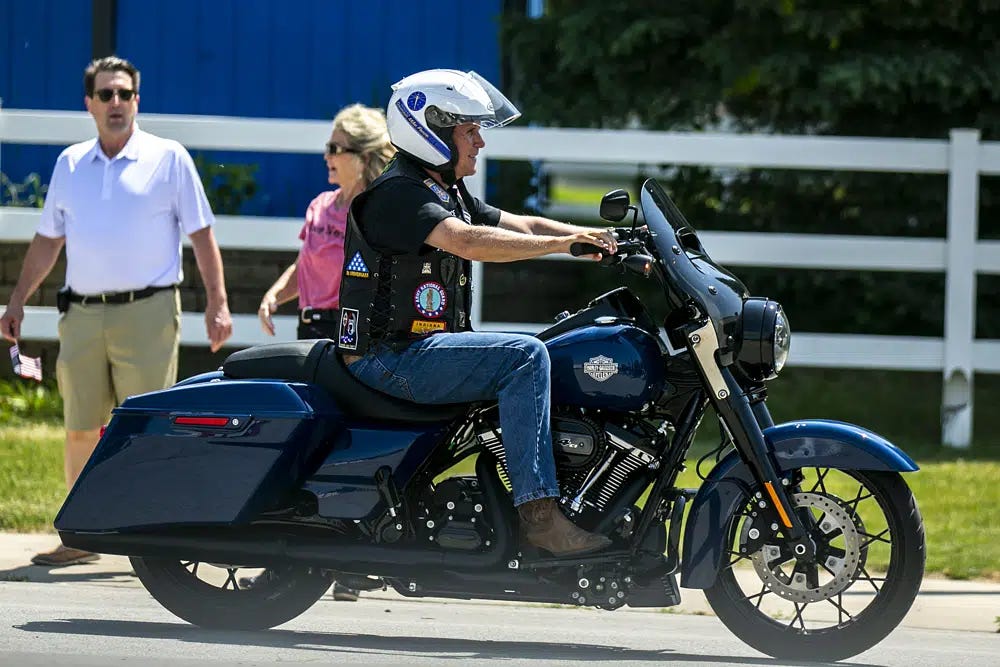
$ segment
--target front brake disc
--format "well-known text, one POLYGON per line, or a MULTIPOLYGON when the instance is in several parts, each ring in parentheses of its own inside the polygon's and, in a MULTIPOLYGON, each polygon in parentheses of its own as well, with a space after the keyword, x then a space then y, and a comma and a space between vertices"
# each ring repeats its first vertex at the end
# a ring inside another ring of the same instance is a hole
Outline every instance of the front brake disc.
MULTIPOLYGON (((790 496, 794 506, 822 512, 822 516, 817 525, 819 530, 816 537, 827 540, 827 544, 838 537, 843 536, 843 558, 828 554, 822 562, 820 573, 825 575, 818 586, 810 586, 806 574, 795 571, 796 562, 794 556, 784 555, 780 545, 765 544, 751 556, 755 570, 766 587, 780 597, 798 603, 811 603, 831 598, 849 587, 854 580, 859 569, 862 539, 852 515, 836 499, 818 493, 797 493, 790 496)), ((743 527, 741 542, 746 543, 752 522, 746 521, 743 527)), ((818 549, 826 545, 817 544, 818 549)))

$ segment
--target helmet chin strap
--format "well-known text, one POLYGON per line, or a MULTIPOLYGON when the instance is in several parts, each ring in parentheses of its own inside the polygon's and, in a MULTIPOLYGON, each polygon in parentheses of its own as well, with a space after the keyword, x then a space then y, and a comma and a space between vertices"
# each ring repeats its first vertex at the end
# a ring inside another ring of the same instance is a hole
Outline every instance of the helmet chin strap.
POLYGON ((452 163, 454 160, 441 170, 436 172, 441 176, 442 181, 449 187, 450 187, 456 183, 458 179, 456 177, 455 167, 452 163))
POLYGON ((457 181, 455 170, 459 158, 457 148, 453 139, 453 127, 440 128, 434 127, 433 131, 445 144, 451 153, 451 157, 447 164, 443 166, 440 170, 435 169, 449 188, 457 181))
POLYGON ((443 141, 451 153, 451 157, 448 162, 443 165, 439 166, 434 165, 396 146, 398 150, 423 167, 439 175, 442 181, 447 187, 451 187, 459 180, 456 175, 455 169, 459 158, 457 149, 453 141, 450 131, 453 128, 439 128, 431 125, 431 130, 443 141))

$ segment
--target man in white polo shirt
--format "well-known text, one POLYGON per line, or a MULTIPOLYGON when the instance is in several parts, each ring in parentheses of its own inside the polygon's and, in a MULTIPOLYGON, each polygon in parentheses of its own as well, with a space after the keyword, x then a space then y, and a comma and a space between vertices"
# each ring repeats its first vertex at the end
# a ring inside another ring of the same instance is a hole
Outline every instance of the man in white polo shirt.
MULTIPOLYGON (((14 342, 19 337, 25 304, 54 266, 64 244, 67 253, 66 292, 61 294, 57 378, 64 405, 66 431, 65 476, 70 489, 96 446, 101 425, 107 421, 111 408, 130 395, 162 389, 176 382, 180 319, 181 231, 189 236, 207 297, 206 328, 213 353, 232 335, 221 257, 212 229, 214 217, 190 155, 181 144, 141 131, 135 122, 139 100, 140 72, 125 59, 109 57, 93 61, 84 72, 85 106, 96 122, 98 137, 66 148, 56 161, 38 230, 29 246, 19 278, 0 322, 3 337, 14 342)), ((35 564, 58 566, 93 561, 98 555, 62 546, 33 558, 35 564)))

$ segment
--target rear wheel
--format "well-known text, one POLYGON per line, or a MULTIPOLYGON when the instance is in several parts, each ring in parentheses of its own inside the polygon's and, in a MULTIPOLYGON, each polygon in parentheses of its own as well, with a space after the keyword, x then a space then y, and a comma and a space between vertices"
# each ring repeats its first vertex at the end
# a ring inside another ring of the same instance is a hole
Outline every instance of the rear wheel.
POLYGON ((332 583, 332 573, 316 569, 294 566, 263 569, 173 560, 132 557, 131 562, 138 577, 149 593, 163 606, 177 616, 197 626, 224 629, 266 629, 285 623, 307 610, 325 593, 332 583))
POLYGON ((874 646, 900 623, 916 597, 923 574, 925 557, 924 528, 915 499, 899 473, 868 471, 843 471, 811 468, 795 472, 789 494, 818 549, 814 563, 798 561, 781 538, 772 537, 774 525, 757 513, 757 505, 748 498, 743 510, 730 519, 728 538, 729 559, 713 586, 704 592, 715 613, 736 636, 758 650, 777 658, 827 661, 847 658, 874 646))

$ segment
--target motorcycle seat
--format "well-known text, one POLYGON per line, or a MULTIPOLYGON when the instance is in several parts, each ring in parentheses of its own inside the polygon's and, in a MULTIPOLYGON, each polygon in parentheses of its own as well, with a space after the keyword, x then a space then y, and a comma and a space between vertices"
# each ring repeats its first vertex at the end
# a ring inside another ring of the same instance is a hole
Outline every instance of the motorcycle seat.
POLYGON ((385 421, 418 422, 422 423, 454 420, 468 411, 469 405, 464 403, 440 405, 420 404, 399 399, 375 390, 356 379, 345 366, 336 351, 334 342, 328 339, 315 339, 259 345, 231 354, 222 364, 223 375, 235 379, 270 379, 311 383, 324 388, 344 412, 354 417, 385 421))

